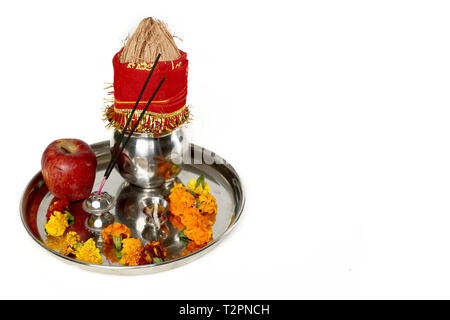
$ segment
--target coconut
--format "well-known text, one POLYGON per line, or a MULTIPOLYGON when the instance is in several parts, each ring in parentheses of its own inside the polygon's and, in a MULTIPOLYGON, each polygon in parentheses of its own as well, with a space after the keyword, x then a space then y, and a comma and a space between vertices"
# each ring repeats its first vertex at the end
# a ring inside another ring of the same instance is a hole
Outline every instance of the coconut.
POLYGON ((156 59, 159 52, 161 54, 160 61, 172 61, 180 58, 180 51, 175 43, 173 35, 169 32, 165 23, 159 20, 149 17, 142 20, 133 34, 126 42, 120 58, 120 63, 142 63, 140 62, 153 63, 156 59))

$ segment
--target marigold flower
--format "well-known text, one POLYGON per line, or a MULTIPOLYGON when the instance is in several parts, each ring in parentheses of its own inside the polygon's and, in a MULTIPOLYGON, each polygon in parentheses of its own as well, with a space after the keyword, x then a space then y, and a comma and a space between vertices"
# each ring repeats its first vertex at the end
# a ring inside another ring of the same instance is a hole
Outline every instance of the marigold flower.
POLYGON ((144 246, 139 264, 143 265, 148 264, 156 263, 164 261, 167 255, 167 250, 162 246, 161 242, 157 241, 153 241, 148 243, 144 246))
POLYGON ((45 228, 48 235, 57 237, 62 236, 69 225, 68 220, 68 215, 66 214, 62 214, 62 213, 58 211, 54 211, 50 217, 49 221, 45 224, 45 228))
POLYGON ((174 187, 171 189, 171 193, 169 196, 170 203, 169 206, 169 211, 176 215, 181 215, 185 209, 193 207, 196 205, 195 198, 183 185, 178 183, 174 183, 174 187))
POLYGON ((79 235, 75 232, 71 231, 66 233, 62 236, 58 237, 47 235, 46 246, 55 251, 59 251, 61 254, 66 256, 71 254, 75 254, 76 249, 80 239, 79 235))
POLYGON ((119 261, 120 264, 131 266, 135 266, 139 265, 139 263, 143 249, 140 239, 134 238, 127 238, 122 240, 122 243, 123 247, 121 252, 122 256, 122 257, 119 261))
POLYGON ((111 262, 114 263, 118 262, 118 256, 117 258, 118 252, 120 255, 120 253, 115 247, 113 244, 106 245, 104 244, 102 248, 103 253, 106 259, 111 262))
POLYGON ((80 237, 76 232, 70 231, 72 232, 67 232, 63 238, 63 242, 60 251, 61 254, 66 256, 70 254, 75 254, 77 246, 80 241, 80 237))
POLYGON ((210 194, 206 194, 208 195, 200 195, 198 201, 200 203, 198 208, 201 213, 204 214, 211 214, 215 215, 217 212, 217 206, 216 199, 210 194))
POLYGON ((96 247, 94 240, 90 238, 80 246, 78 248, 75 252, 75 256, 77 260, 93 264, 102 264, 103 262, 102 256, 101 256, 99 248, 96 247))
POLYGON ((185 227, 184 233, 186 237, 198 246, 206 245, 206 243, 212 240, 212 226, 214 225, 217 212, 217 206, 216 199, 209 193, 209 187, 204 181, 204 177, 201 176, 198 180, 191 180, 188 184, 189 189, 181 184, 175 183, 169 196, 170 203, 169 208, 170 213, 169 218, 173 226, 179 230, 183 230, 185 227), (200 191, 199 187, 203 188, 200 191))
POLYGON ((198 227, 200 225, 199 220, 199 213, 198 209, 194 207, 195 208, 186 208, 182 214, 180 216, 181 223, 187 228, 190 229, 198 227))
POLYGON ((187 237, 191 240, 193 240, 189 242, 194 242, 198 245, 203 245, 207 243, 212 240, 212 229, 210 228, 205 228, 197 227, 199 228, 194 228, 190 229, 186 228, 184 232, 187 237))
POLYGON ((179 166, 167 160, 163 157, 157 156, 156 158, 160 159, 160 161, 157 161, 157 166, 156 171, 157 175, 158 175, 164 178, 164 180, 167 180, 176 175, 180 170, 179 166))
POLYGON ((131 236, 131 232, 130 228, 123 224, 116 222, 116 223, 108 225, 107 227, 102 230, 102 236, 104 245, 109 245, 113 244, 113 237, 117 237, 117 238, 121 237, 123 239, 129 238, 131 236))
POLYGON ((205 243, 201 245, 196 244, 194 241, 189 241, 186 247, 183 251, 182 254, 183 256, 189 254, 198 250, 206 246, 207 243, 205 243))
POLYGON ((62 212, 67 211, 69 211, 69 203, 67 200, 57 199, 55 198, 48 208, 46 216, 48 220, 49 219, 53 212, 56 211, 62 212))
POLYGON ((188 186, 189 190, 197 194, 198 195, 205 195, 209 194, 210 190, 210 189, 209 185, 205 182, 202 184, 204 185, 200 184, 197 185, 197 181, 196 179, 191 179, 187 184, 187 188, 188 186))
POLYGON ((179 230, 183 230, 185 227, 182 223, 180 217, 172 214, 169 214, 169 220, 174 228, 175 228, 179 230))
MULTIPOLYGON (((181 217, 181 221, 186 228, 187 232, 184 233, 189 239, 193 240, 193 238, 188 236, 193 234, 195 229, 196 236, 194 237, 197 239, 204 238, 210 238, 208 235, 212 234, 212 228, 211 228, 214 223, 209 216, 202 215, 197 208, 190 208, 185 210, 184 214, 181 217), (204 235, 200 235, 200 233, 208 233, 204 235)), ((202 244, 199 241, 198 244, 202 244)))

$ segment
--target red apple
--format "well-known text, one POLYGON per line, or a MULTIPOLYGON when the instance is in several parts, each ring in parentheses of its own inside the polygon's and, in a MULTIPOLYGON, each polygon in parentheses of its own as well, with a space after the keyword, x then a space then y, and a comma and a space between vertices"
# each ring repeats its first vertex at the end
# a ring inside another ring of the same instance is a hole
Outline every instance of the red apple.
POLYGON ((78 139, 60 139, 51 143, 44 151, 41 162, 43 178, 49 190, 55 197, 72 202, 87 198, 90 194, 95 180, 97 162, 95 154, 88 144, 78 139))

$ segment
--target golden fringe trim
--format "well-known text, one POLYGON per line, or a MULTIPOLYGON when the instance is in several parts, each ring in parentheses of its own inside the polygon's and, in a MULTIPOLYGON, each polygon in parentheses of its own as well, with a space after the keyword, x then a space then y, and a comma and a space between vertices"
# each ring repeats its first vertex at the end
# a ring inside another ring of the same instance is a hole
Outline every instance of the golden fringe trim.
MULTIPOLYGON (((185 106, 178 111, 168 114, 163 114, 150 112, 146 112, 143 117, 136 130, 136 132, 143 133, 147 133, 156 136, 162 135, 170 132, 181 126, 190 122, 191 118, 190 112, 188 106, 185 106)), ((104 119, 102 120, 108 121, 107 128, 113 128, 116 130, 123 130, 131 110, 119 110, 115 108, 114 103, 104 110, 104 119)), ((142 111, 136 110, 129 126, 130 131, 137 121, 142 111)))

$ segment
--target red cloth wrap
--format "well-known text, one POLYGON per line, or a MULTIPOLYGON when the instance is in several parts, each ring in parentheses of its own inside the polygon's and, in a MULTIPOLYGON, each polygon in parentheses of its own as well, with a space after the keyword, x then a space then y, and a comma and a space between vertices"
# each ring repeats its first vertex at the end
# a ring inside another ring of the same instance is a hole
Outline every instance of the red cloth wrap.
MULTIPOLYGON (((164 75, 166 79, 147 110, 149 112, 164 114, 168 114, 177 111, 186 105, 187 89, 187 79, 188 65, 187 54, 180 50, 181 56, 179 59, 172 61, 159 61, 136 109, 142 111, 164 75)), ((132 110, 149 73, 149 70, 139 70, 139 63, 120 63, 119 57, 122 50, 113 57, 114 77, 114 87, 115 109, 120 110, 132 110)), ((148 69, 152 67, 147 65, 148 69)))

